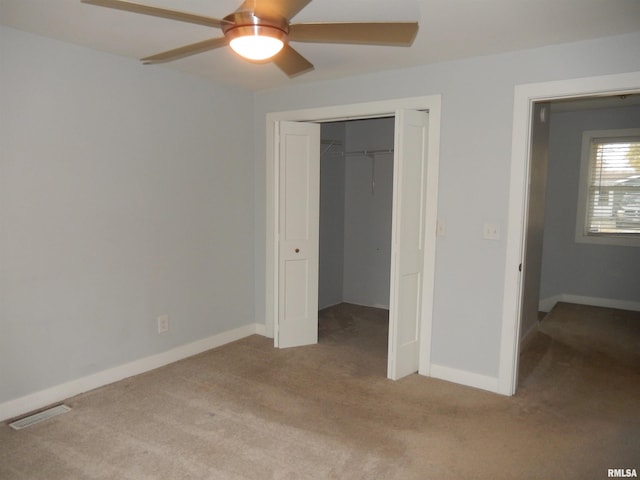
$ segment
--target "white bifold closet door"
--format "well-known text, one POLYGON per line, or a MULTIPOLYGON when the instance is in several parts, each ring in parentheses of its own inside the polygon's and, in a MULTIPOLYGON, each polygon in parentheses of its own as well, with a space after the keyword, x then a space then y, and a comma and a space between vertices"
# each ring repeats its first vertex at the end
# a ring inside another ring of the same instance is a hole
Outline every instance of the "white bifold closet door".
POLYGON ((278 125, 279 130, 278 137, 279 200, 278 249, 278 298, 277 347, 284 348, 318 343, 318 274, 319 240, 319 187, 320 165, 320 124, 282 121, 278 125))
POLYGON ((395 119, 394 194, 392 220, 392 243, 389 322, 388 378, 397 379, 418 371, 420 351, 420 328, 422 307, 425 235, 425 221, 427 170, 428 113, 409 110, 398 110, 395 119))

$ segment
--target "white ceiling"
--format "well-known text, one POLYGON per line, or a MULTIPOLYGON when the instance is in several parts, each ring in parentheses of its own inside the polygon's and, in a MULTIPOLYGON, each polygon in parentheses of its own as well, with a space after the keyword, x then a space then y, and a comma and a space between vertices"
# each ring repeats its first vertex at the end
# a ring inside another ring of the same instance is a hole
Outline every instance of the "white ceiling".
MULTIPOLYGON (((258 90, 402 67, 421 65, 455 59, 640 31, 640 1, 635 0, 315 0, 299 13, 291 22, 333 21, 418 21, 421 27, 412 47, 381 47, 326 44, 291 43, 295 48, 315 65, 315 70, 291 80, 272 64, 260 65, 246 63, 224 48, 160 65, 139 67, 150 69, 171 68, 207 78, 219 83, 258 90)), ((0 0, 0 23, 37 34, 136 59, 209 38, 221 36, 220 30, 206 27, 84 4, 77 0, 0 0)), ((240 5, 241 0, 135 0, 150 5, 220 18, 233 11, 240 5)))

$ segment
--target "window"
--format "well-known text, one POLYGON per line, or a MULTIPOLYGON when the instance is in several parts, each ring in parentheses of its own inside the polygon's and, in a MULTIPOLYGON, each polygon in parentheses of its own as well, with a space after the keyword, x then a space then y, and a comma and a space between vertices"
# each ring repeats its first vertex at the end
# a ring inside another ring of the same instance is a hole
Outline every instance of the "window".
POLYGON ((582 242, 617 245, 640 246, 640 129, 589 131, 583 132, 582 154, 576 240, 582 242))

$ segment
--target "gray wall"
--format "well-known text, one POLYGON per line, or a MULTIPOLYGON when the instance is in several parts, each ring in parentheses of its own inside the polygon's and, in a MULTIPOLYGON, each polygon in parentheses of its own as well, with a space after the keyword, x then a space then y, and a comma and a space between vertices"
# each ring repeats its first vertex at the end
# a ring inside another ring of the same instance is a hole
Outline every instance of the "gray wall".
POLYGON ((446 235, 437 239, 431 358, 434 364, 494 378, 498 377, 505 277, 506 239, 504 233, 497 242, 482 239, 482 225, 487 221, 498 224, 501 232, 505 232, 508 208, 513 116, 514 86, 523 84, 635 71, 640 70, 640 33, 625 35, 535 49, 356 76, 330 81, 302 84, 259 92, 255 96, 255 214, 256 244, 255 301, 257 321, 265 322, 266 214, 264 206, 266 175, 265 157, 266 139, 265 114, 275 112, 434 94, 442 95, 438 216, 446 221, 446 235))
POLYGON ((165 68, 141 67, 139 62, 0 27, 0 403, 254 322, 253 299, 253 161, 252 98, 247 92, 225 88, 165 68), (170 315, 170 332, 157 335, 156 316, 170 315))
POLYGON ((434 94, 442 95, 442 110, 438 216, 446 220, 446 236, 438 237, 433 312, 432 361, 441 366, 495 377, 498 373, 506 244, 504 235, 498 242, 482 240, 482 224, 489 219, 506 232, 514 85, 640 70, 640 33, 312 83, 252 93, 219 86, 161 67, 142 68, 137 62, 0 27, 0 357, 0 401, 8 400, 250 323, 265 322, 266 211, 265 114, 271 112, 434 94), (171 331, 165 335, 156 335, 155 316, 166 313, 171 316, 171 331))
MULTIPOLYGON (((393 153, 379 153, 372 156, 358 155, 349 155, 346 160, 344 284, 344 302, 385 308, 389 305, 392 196, 393 192, 393 153), (372 175, 376 186, 372 190, 372 175)), ((394 149, 394 118, 382 118, 347 122, 346 150, 351 152, 363 150, 394 149)))
POLYGON ((557 113, 552 113, 549 149, 549 160, 541 289, 540 298, 544 299, 562 294, 640 302, 640 248, 628 246, 608 246, 575 242, 575 233, 581 152, 582 134, 585 130, 640 128, 640 106, 610 109, 602 109, 557 113))
POLYGON ((346 124, 343 122, 321 124, 321 140, 335 140, 337 144, 322 144, 321 148, 320 191, 319 270, 319 282, 318 303, 320 309, 343 302, 344 241, 345 163, 342 153, 345 147, 346 124))
POLYGON ((528 209, 527 217, 524 266, 521 309, 520 337, 524 338, 538 323, 538 318, 541 278, 544 232, 544 223, 548 158, 549 133, 550 129, 550 105, 547 101, 534 104, 531 121, 531 148, 529 172, 528 209))

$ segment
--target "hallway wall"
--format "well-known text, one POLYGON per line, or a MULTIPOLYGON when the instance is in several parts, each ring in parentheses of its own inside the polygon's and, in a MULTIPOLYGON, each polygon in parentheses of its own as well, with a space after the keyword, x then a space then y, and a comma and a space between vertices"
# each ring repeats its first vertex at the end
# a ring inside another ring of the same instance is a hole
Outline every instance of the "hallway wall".
POLYGON ((631 246, 619 246, 579 243, 575 242, 575 236, 581 153, 583 131, 590 130, 637 128, 640 124, 640 106, 596 109, 552 113, 550 123, 549 164, 547 187, 541 290, 540 296, 545 310, 554 305, 545 299, 566 295, 640 303, 640 284, 637 279, 640 268, 640 248, 631 246))

